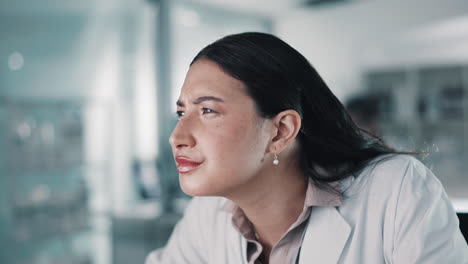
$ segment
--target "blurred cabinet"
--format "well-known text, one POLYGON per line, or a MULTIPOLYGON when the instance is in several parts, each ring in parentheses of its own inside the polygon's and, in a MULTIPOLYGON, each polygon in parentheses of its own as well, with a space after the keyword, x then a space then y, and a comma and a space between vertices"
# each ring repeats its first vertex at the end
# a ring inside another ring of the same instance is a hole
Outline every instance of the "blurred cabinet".
POLYGON ((0 98, 0 126, 2 131, 0 136, 1 144, 0 155, 2 162, 0 166, 1 183, 0 240, 2 248, 0 252, 0 263, 10 264, 49 263, 60 263, 79 264, 96 263, 95 235, 97 231, 94 224, 95 213, 90 204, 94 195, 87 179, 89 168, 85 158, 85 114, 87 105, 77 100, 14 99, 8 98, 0 98))
POLYGON ((367 93, 379 98, 379 115, 380 135, 391 145, 401 150, 427 151, 428 155, 423 161, 435 172, 446 188, 451 197, 468 197, 468 179, 467 175, 468 163, 468 65, 447 65, 445 66, 426 66, 397 69, 371 70, 365 76, 367 93))
POLYGON ((112 254, 113 264, 144 263, 147 255, 152 251, 165 245, 169 238, 177 221, 181 218, 182 214, 178 213, 164 213, 155 218, 151 217, 143 217, 137 214, 124 216, 114 216, 112 222, 112 232, 113 236, 112 243, 112 254))

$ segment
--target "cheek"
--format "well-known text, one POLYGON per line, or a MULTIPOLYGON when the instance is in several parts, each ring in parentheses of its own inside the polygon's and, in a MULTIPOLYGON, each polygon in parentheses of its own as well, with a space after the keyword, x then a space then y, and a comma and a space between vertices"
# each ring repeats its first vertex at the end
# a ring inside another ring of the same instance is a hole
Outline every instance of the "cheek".
POLYGON ((244 169, 249 170, 255 169, 263 157, 265 148, 264 140, 262 140, 258 130, 256 129, 255 124, 252 120, 241 119, 233 123, 227 124, 217 124, 210 135, 210 140, 211 144, 207 147, 211 151, 206 155, 210 155, 213 162, 213 165, 223 167, 233 172, 236 171, 240 171, 244 169))
POLYGON ((234 122, 223 122, 215 123, 196 132, 197 149, 206 159, 206 166, 202 168, 195 174, 187 176, 182 176, 181 181, 182 188, 187 194, 196 196, 201 195, 208 195, 221 196, 247 183, 256 176, 263 167, 263 160, 268 140, 262 134, 253 120, 239 119, 234 122))

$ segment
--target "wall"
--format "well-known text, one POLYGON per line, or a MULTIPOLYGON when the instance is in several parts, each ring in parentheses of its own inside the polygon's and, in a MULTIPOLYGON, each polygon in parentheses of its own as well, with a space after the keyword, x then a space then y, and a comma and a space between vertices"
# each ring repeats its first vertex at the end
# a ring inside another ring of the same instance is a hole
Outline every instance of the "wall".
MULTIPOLYGON (((376 60, 382 49, 387 49, 405 35, 403 33, 414 32, 422 33, 417 30, 438 22, 442 22, 468 14, 468 2, 461 0, 438 1, 434 0, 417 0, 409 1, 397 0, 393 1, 377 0, 355 0, 347 4, 324 6, 316 9, 292 11, 278 17, 275 26, 276 33, 305 55, 317 69, 340 99, 344 99, 353 92, 361 89, 360 74, 364 65, 368 63, 367 59, 370 50, 376 60)), ((401 52, 401 57, 410 52, 419 51, 418 46, 408 50, 408 45, 415 45, 416 41, 409 44, 396 47, 393 55, 401 52)), ((424 47, 432 52, 437 52, 443 55, 445 51, 439 49, 434 42, 424 47)), ((466 36, 466 31, 458 33, 466 36)), ((450 48, 444 46, 444 50, 450 48)), ((382 58, 383 61, 388 58, 382 58)))

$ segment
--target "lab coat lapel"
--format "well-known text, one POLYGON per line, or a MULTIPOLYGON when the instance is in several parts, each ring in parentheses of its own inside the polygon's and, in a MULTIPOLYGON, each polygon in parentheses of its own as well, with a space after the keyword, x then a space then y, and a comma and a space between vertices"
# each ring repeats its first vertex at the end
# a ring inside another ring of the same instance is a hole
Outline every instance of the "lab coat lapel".
POLYGON ((338 261, 347 241, 351 231, 351 228, 335 207, 313 207, 311 213, 303 240, 299 258, 299 264, 319 263, 324 264, 336 264, 338 261))

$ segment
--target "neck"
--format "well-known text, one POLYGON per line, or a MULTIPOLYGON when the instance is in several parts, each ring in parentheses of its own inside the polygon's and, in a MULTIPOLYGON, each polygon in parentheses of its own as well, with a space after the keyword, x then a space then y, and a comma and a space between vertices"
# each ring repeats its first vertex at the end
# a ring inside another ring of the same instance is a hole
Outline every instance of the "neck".
POLYGON ((247 217, 252 223, 258 236, 260 241, 265 248, 267 258, 271 249, 281 238, 288 229, 297 219, 303 209, 308 181, 297 168, 286 166, 288 164, 294 164, 294 162, 283 162, 280 165, 271 167, 271 169, 255 178, 254 182, 250 182, 248 186, 243 192, 228 198, 235 202, 244 212, 247 217))

